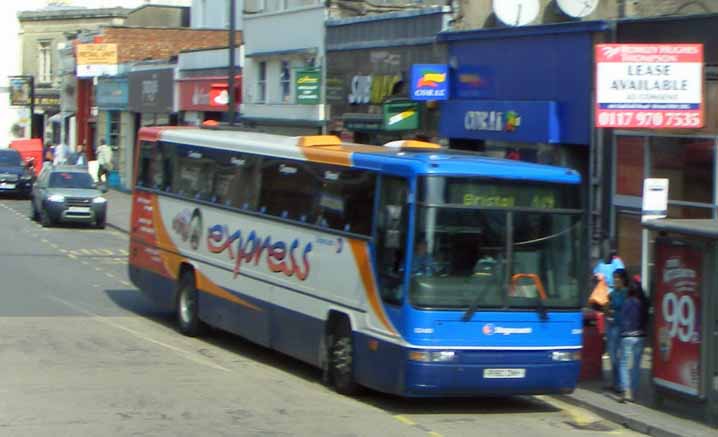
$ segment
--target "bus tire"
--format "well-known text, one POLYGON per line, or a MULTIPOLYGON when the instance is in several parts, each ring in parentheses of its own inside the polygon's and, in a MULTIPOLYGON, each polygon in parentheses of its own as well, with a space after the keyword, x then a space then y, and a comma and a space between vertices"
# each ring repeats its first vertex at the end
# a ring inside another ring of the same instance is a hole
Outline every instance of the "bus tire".
POLYGON ((329 345, 328 354, 328 364, 329 376, 336 392, 345 395, 352 395, 358 393, 359 387, 354 378, 354 347, 351 327, 348 321, 345 319, 339 321, 335 325, 328 339, 327 344, 329 345))
POLYGON ((199 318, 198 313, 199 308, 198 295, 195 283, 195 278, 193 272, 184 272, 181 276, 178 285, 176 304, 176 311, 177 323, 179 332, 186 336, 195 337, 201 335, 204 329, 204 325, 199 318))

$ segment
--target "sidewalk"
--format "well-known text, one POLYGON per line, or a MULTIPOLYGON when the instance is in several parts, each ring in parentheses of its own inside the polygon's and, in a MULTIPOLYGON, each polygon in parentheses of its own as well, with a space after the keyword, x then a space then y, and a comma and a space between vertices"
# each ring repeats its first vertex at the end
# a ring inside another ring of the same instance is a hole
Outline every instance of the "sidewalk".
MULTIPOLYGON (((582 382, 572 395, 556 396, 560 400, 586 409, 608 420, 625 426, 633 430, 654 436, 667 437, 685 436, 696 437, 717 437, 718 429, 708 427, 700 423, 655 409, 653 403, 653 388, 650 375, 650 349, 646 348, 642 365, 641 391, 636 395, 636 403, 620 403, 614 398, 603 392, 603 381, 592 381, 582 382)), ((108 200, 108 208, 107 225, 120 231, 128 233, 130 228, 131 198, 130 194, 110 189, 105 195, 108 200)), ((610 371, 609 366, 604 358, 604 375, 606 381, 610 371)))
MULTIPOLYGON (((712 428, 699 422, 685 418, 691 416, 691 410, 666 412, 657 408, 654 404, 654 393, 651 375, 650 349, 646 348, 642 362, 642 371, 640 389, 635 403, 619 403, 615 395, 607 393, 604 389, 605 381, 589 381, 581 382, 575 392, 570 395, 557 396, 561 400, 586 409, 610 421, 623 425, 632 430, 653 436, 668 437, 686 436, 697 437, 715 437, 718 433, 718 429, 712 428)), ((604 358, 604 380, 608 381, 610 377, 610 364, 604 358)))
POLYGON ((131 195, 123 192, 111 189, 104 194, 104 197, 108 199, 108 209, 106 222, 108 226, 129 234, 130 225, 131 205, 131 195))

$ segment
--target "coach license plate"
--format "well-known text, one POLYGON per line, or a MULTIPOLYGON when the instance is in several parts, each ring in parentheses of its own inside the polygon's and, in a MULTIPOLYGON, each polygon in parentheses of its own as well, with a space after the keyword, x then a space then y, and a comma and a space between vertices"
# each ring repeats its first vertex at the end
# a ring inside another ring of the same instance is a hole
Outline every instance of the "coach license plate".
POLYGON ((87 213, 91 210, 90 209, 89 207, 69 207, 68 210, 69 212, 80 213, 87 213))
POLYGON ((11 183, 0 183, 0 189, 15 189, 16 185, 17 184, 11 183))
POLYGON ((517 368, 497 369, 484 369, 483 376, 488 379, 518 379, 525 378, 526 370, 527 369, 517 368))

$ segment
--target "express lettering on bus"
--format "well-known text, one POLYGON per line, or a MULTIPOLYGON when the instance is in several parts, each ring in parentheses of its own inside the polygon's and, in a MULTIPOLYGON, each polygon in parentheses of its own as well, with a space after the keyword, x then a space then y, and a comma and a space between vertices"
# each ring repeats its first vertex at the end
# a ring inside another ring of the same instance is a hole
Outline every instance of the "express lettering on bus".
POLYGON ((272 242, 272 236, 260 237, 254 229, 244 238, 241 230, 237 230, 230 234, 228 227, 224 225, 215 225, 209 228, 207 239, 208 251, 217 254, 227 251, 229 258, 235 261, 234 274, 235 279, 239 274, 242 264, 254 262, 257 266, 265 253, 267 266, 273 273, 282 273, 289 277, 294 276, 303 282, 309 275, 311 269, 308 256, 314 246, 308 241, 301 250, 301 266, 297 259, 297 252, 301 245, 299 239, 295 239, 289 244, 283 241, 272 242))

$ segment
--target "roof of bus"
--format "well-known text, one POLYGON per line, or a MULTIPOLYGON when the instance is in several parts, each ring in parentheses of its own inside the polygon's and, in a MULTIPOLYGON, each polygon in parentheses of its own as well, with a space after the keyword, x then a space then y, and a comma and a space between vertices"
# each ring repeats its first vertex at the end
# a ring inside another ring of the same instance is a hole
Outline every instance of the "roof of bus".
POLYGON ((334 137, 296 137, 249 132, 192 128, 166 127, 142 128, 139 139, 154 141, 158 140, 193 146, 216 148, 227 150, 240 150, 244 152, 368 169, 386 173, 408 176, 424 175, 480 176, 487 177, 564 183, 580 183, 580 176, 578 172, 566 168, 535 164, 524 162, 486 157, 471 153, 439 148, 417 150, 389 147, 342 143, 334 137), (327 139, 326 145, 322 144, 323 138, 327 139), (308 138, 313 141, 301 141, 308 138))

